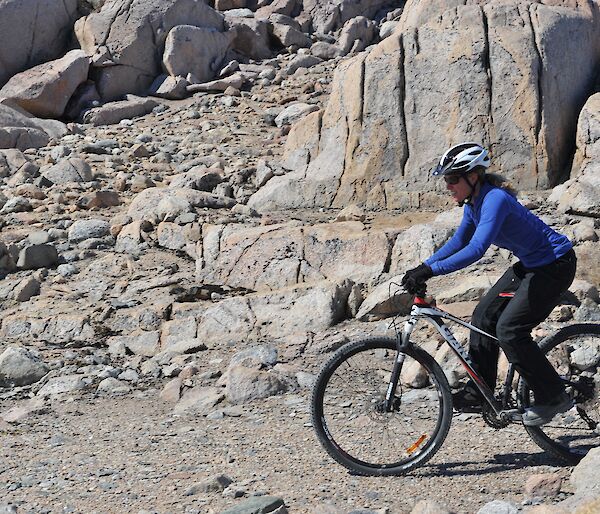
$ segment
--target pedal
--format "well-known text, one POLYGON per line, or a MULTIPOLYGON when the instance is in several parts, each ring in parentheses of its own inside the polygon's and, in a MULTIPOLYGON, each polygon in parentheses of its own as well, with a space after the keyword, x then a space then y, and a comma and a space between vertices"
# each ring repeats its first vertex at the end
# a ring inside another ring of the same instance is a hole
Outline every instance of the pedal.
POLYGON ((500 412, 500 416, 505 419, 509 420, 512 422, 521 422, 522 420, 523 413, 518 409, 511 409, 509 410, 505 410, 500 412))

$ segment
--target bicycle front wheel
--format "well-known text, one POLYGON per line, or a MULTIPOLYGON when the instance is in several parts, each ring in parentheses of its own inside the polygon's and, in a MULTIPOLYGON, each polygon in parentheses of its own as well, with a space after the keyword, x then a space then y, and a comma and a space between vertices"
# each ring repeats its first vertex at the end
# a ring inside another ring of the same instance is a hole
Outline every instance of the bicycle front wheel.
MULTIPOLYGON (((568 464, 576 464, 585 456, 590 449, 600 444, 600 325, 588 324, 579 324, 566 327, 547 339, 541 342, 540 346, 561 377, 566 381, 566 389, 575 402, 575 407, 564 413, 558 415, 546 425, 535 427, 524 426, 529 435, 538 446, 557 457, 568 464)), ((518 389, 520 402, 524 408, 533 404, 534 398, 525 381, 521 378, 518 389)))
POLYGON ((432 357, 420 348, 410 345, 406 349, 400 382, 395 391, 391 412, 385 412, 385 398, 394 364, 398 354, 395 340, 387 338, 378 338, 349 343, 337 351, 325 365, 317 378, 312 394, 312 422, 319 440, 331 457, 350 470, 363 475, 395 475, 404 473, 424 463, 436 453, 447 435, 452 417, 452 400, 447 380, 440 367, 432 357))

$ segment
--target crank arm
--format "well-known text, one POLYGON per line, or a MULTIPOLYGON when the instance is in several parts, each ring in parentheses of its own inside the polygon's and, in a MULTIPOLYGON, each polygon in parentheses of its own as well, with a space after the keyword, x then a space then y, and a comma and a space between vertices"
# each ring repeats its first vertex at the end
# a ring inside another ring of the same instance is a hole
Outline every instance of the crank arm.
POLYGON ((504 410, 499 413, 499 415, 501 418, 514 423, 522 422, 522 418, 523 412, 518 409, 507 409, 509 410, 504 410))

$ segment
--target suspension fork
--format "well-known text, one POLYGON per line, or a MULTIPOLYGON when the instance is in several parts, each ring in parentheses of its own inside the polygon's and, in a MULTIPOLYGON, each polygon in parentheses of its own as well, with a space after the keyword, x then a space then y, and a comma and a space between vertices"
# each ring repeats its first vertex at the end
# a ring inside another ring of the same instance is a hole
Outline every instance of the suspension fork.
POLYGON ((411 316, 406 322, 404 328, 403 333, 397 337, 397 354, 394 363, 390 379, 386 393, 384 405, 385 412, 392 412, 394 408, 394 400, 395 394, 399 381, 404 361, 406 356, 403 350, 404 350, 409 343, 412 331, 416 322, 416 318, 411 316))

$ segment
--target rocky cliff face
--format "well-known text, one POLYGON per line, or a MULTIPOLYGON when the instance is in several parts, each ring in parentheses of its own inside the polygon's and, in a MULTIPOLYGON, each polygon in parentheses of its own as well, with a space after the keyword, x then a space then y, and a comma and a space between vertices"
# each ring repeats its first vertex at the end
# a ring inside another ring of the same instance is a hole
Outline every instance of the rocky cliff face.
POLYGON ((319 124, 307 117, 291 134, 286 147, 287 154, 304 153, 306 160, 293 163, 293 174, 274 180, 250 202, 256 209, 308 206, 337 207, 353 201, 376 207, 396 208, 428 202, 426 196, 415 192, 439 187, 429 182, 429 172, 444 149, 457 141, 468 140, 480 141, 491 149, 496 168, 523 188, 544 188, 554 185, 568 174, 574 148, 578 113, 593 90, 600 63, 600 16, 597 2, 496 2, 457 2, 452 7, 445 3, 408 3, 396 32, 369 52, 358 55, 338 68, 330 100, 319 124), (306 151, 306 140, 312 141, 311 152, 306 151))

